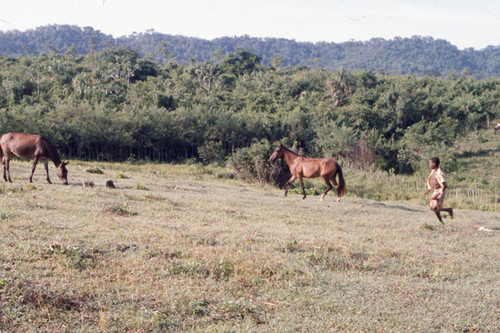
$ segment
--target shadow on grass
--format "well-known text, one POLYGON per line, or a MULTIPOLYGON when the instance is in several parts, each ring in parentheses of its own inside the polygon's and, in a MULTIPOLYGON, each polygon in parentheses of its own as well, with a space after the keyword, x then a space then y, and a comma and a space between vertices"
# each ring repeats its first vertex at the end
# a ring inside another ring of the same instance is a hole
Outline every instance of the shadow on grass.
POLYGON ((399 205, 393 205, 381 202, 375 202, 371 204, 375 206, 382 206, 384 207, 397 209, 406 211, 417 212, 423 212, 427 211, 425 209, 421 209, 411 208, 399 205))

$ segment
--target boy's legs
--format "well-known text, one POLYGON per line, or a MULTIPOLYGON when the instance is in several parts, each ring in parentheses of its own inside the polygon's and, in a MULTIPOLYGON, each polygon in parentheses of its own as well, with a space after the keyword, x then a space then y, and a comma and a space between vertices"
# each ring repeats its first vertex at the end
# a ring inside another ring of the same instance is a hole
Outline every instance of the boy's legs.
POLYGON ((441 201, 438 199, 434 199, 430 201, 430 208, 435 214, 439 221, 444 224, 440 212, 442 209, 442 201, 441 201))
POLYGON ((434 211, 439 221, 444 224, 443 220, 442 220, 440 212, 443 211, 447 212, 450 216, 451 219, 453 219, 453 209, 451 208, 442 208, 445 196, 445 193, 441 193, 436 199, 431 200, 430 205, 430 209, 434 211))
POLYGON ((439 211, 445 211, 449 214, 451 219, 453 219, 453 210, 450 206, 450 208, 442 208, 444 201, 444 199, 446 195, 446 191, 445 191, 437 198, 439 205, 439 211))
POLYGON ((453 210, 450 206, 450 208, 441 208, 440 211, 444 211, 448 212, 448 215, 449 213, 451 219, 453 219, 453 210))

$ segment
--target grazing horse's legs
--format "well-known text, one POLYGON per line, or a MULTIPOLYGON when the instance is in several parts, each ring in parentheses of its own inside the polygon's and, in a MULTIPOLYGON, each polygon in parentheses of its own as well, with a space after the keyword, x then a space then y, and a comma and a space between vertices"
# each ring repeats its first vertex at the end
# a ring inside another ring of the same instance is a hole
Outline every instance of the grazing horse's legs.
MULTIPOLYGON (((4 156, 2 157, 3 173, 3 177, 6 182, 8 181, 6 174, 6 156, 4 156)), ((0 148, 1 150, 1 146, 0 148)))
POLYGON ((30 183, 32 183, 33 174, 34 174, 39 158, 38 156, 35 156, 34 159, 31 172, 29 179, 30 183))
POLYGON ((45 159, 44 161, 44 165, 46 173, 48 183, 52 184, 51 183, 49 176, 48 163, 49 162, 48 159, 45 159))
POLYGON ((292 175, 290 179, 286 182, 285 186, 285 190, 284 195, 286 198, 287 194, 289 188, 289 184, 293 182, 296 178, 296 176, 292 175))
POLYGON ((7 181, 12 182, 10 174, 10 158, 6 156, 4 156, 3 165, 4 163, 4 177, 5 181, 7 181))

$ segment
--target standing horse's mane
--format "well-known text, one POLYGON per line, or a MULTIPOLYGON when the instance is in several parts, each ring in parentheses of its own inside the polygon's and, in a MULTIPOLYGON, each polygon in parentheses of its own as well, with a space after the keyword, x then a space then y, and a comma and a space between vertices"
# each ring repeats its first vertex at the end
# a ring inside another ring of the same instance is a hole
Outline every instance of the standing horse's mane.
POLYGON ((298 156, 302 156, 300 155, 289 148, 282 144, 280 144, 282 148, 283 148, 289 152, 290 152, 298 156))

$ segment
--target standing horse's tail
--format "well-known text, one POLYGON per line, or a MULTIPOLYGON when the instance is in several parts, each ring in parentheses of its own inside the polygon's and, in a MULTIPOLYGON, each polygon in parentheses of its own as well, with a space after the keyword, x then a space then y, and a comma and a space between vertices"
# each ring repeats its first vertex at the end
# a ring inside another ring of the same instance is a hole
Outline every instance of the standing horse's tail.
POLYGON ((339 198, 344 195, 345 189, 345 181, 343 175, 342 169, 340 165, 336 162, 337 172, 339 180, 338 186, 336 186, 337 191, 338 195, 339 198))

